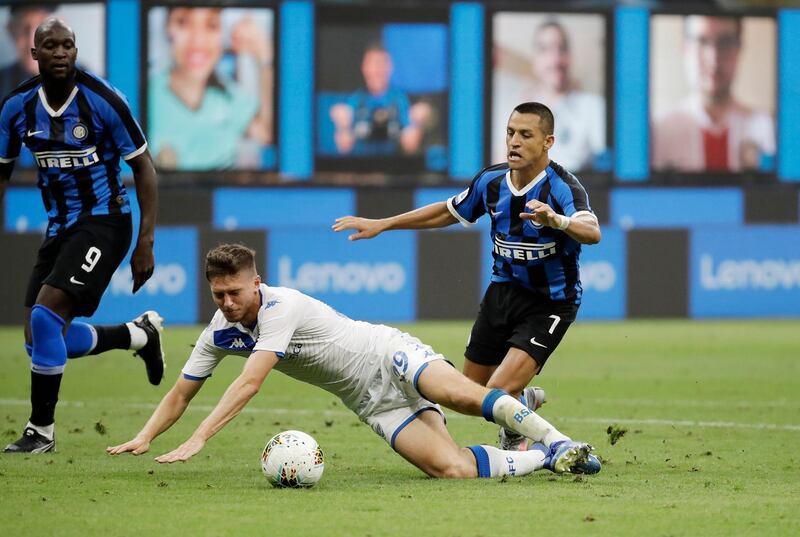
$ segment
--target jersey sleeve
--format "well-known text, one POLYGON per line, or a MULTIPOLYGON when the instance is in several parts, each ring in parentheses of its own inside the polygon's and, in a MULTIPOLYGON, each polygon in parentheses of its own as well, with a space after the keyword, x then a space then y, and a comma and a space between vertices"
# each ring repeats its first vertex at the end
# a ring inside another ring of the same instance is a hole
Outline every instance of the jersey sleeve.
POLYGON ((225 356, 225 352, 213 345, 213 331, 209 325, 199 337, 190 356, 182 370, 183 377, 189 380, 201 380, 210 377, 216 367, 225 356))
POLYGON ((15 99, 7 99, 2 104, 2 109, 0 109, 0 163, 6 164, 14 161, 19 155, 21 144, 21 140, 18 132, 15 126, 15 122, 18 115, 15 105, 15 99))
POLYGON ((594 214, 589 204, 588 195, 579 181, 574 176, 570 176, 561 181, 555 181, 551 191, 551 195, 562 209, 564 215, 569 217, 578 216, 581 214, 594 214))
POLYGON ((284 297, 279 300, 262 307, 258 316, 259 335, 254 347, 254 351, 261 350, 275 352, 279 358, 283 358, 286 350, 294 334, 300 325, 301 321, 300 306, 297 301, 289 297, 284 297))
POLYGON ((112 89, 107 95, 106 101, 108 106, 103 113, 103 117, 114 143, 123 159, 127 161, 143 153, 147 148, 147 143, 140 125, 133 116, 127 101, 120 93, 112 89))
POLYGON ((460 193, 448 199, 446 203, 449 211, 460 223, 466 227, 473 225, 486 211, 484 199, 485 185, 485 181, 481 180, 484 172, 480 172, 473 180, 469 187, 460 193))

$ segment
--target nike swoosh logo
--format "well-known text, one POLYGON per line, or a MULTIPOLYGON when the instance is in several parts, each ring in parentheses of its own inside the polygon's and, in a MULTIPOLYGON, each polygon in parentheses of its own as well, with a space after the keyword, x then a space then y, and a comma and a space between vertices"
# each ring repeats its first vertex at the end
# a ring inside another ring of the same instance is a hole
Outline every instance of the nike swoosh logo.
POLYGON ((27 133, 27 137, 31 137, 37 134, 38 134, 45 132, 41 130, 37 131, 32 131, 28 130, 27 133))
POLYGON ((78 280, 73 276, 70 278, 70 282, 74 284, 81 285, 85 285, 85 283, 78 280))
POLYGON ((530 339, 530 343, 534 345, 536 345, 543 348, 547 348, 546 346, 542 344, 537 342, 535 339, 535 337, 534 337, 530 339))
POLYGON ((504 211, 499 211, 495 212, 490 210, 490 213, 492 217, 496 217, 502 214, 503 212, 504 211))

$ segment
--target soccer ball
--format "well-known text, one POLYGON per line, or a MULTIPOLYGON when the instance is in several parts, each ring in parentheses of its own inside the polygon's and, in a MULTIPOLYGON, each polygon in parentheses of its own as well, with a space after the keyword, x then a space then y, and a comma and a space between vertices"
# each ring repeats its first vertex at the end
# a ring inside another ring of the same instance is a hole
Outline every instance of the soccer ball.
POLYGON ((286 487, 297 488, 314 486, 321 479, 324 468, 324 461, 323 452, 314 438, 301 431, 289 430, 277 434, 268 441, 261 455, 261 464, 264 475, 273 486, 281 488, 286 487))

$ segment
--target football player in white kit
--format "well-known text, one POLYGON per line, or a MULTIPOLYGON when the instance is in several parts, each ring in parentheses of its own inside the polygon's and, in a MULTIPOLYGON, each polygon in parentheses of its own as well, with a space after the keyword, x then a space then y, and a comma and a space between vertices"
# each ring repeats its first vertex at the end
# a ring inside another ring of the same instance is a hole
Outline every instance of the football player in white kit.
POLYGON ((481 386, 462 375, 442 356, 417 339, 394 328, 349 319, 327 305, 296 290, 262 284, 256 271, 254 251, 242 245, 228 244, 215 247, 206 257, 206 274, 218 311, 199 339, 175 386, 168 392, 141 431, 131 441, 106 449, 112 455, 128 452, 138 455, 149 451, 151 441, 175 423, 223 357, 232 354, 247 357, 242 374, 232 382, 216 406, 186 442, 174 450, 155 459, 162 463, 185 461, 199 452, 207 441, 239 413, 260 388, 272 368, 333 393, 402 456, 431 477, 470 478, 528 474, 543 467, 558 473, 597 473, 601 466, 590 445, 573 441, 506 392, 481 386), (439 404, 463 414, 479 416, 516 431, 536 442, 529 451, 505 451, 486 445, 459 448, 448 432, 439 404))

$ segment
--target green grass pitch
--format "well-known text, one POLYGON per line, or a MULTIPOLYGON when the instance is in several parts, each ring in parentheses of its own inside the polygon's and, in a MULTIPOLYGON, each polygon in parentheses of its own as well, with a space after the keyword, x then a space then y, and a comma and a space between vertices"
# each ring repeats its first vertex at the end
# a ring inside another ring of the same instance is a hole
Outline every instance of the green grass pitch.
MULTIPOLYGON (((132 438, 179 373, 200 328, 168 326, 165 335, 168 365, 167 380, 158 388, 148 386, 142 364, 126 351, 69 361, 57 414, 57 453, 34 456, 0 456, 0 534, 75 535, 283 535, 365 536, 640 535, 800 535, 800 323, 796 321, 576 323, 536 383, 546 389, 550 400, 540 412, 570 436, 593 443, 606 464, 601 474, 591 477, 557 476, 545 471, 523 478, 458 481, 431 480, 391 451, 383 441, 327 393, 274 372, 248 408, 187 464, 159 466, 152 457, 173 449, 191 433, 242 367, 243 360, 228 356, 179 423, 155 441, 151 452, 142 456, 107 457, 103 448, 132 438), (315 435, 326 455, 326 472, 318 487, 308 490, 271 489, 261 474, 258 458, 267 438, 284 429, 299 429, 315 435), (610 442, 609 426, 628 430, 613 446, 610 442)), ((18 327, 0 329, 0 440, 4 444, 18 435, 28 416, 29 368, 18 327)), ((426 322, 402 326, 459 364, 470 324, 426 322)), ((455 440, 463 445, 496 442, 496 427, 481 420, 447 413, 455 440)))

